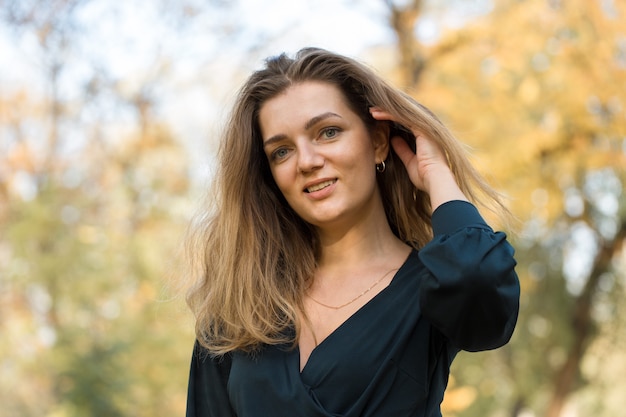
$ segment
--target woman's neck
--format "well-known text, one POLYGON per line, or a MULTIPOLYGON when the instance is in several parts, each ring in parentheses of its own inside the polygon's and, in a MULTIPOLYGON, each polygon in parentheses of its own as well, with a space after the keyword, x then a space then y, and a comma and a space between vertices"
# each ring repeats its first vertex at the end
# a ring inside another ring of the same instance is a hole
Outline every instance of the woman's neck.
POLYGON ((404 260, 410 251, 410 247, 393 234, 385 217, 384 221, 376 222, 352 228, 342 233, 335 231, 328 232, 320 231, 320 256, 318 260, 318 269, 329 271, 341 271, 359 269, 369 265, 373 266, 391 263, 397 258, 404 260))

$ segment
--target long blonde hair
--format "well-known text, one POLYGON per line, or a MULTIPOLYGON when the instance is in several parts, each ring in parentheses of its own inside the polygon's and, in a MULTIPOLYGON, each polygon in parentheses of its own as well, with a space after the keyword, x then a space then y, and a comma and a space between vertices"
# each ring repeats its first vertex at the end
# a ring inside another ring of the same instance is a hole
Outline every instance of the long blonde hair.
MULTIPOLYGON (((296 343, 300 331, 298 312, 302 311, 302 299, 316 268, 317 238, 315 229, 300 218, 287 203, 274 182, 263 149, 258 117, 261 104, 286 90, 289 86, 311 80, 332 83, 343 92, 352 110, 372 129, 378 122, 369 113, 369 107, 377 106, 398 116, 401 123, 390 125, 391 132, 405 137, 410 143, 413 138, 406 126, 411 126, 438 141, 445 151, 460 187, 473 202, 492 208, 503 208, 497 193, 488 186, 469 162, 464 147, 428 109, 386 82, 366 66, 350 58, 315 48, 305 48, 292 59, 284 54, 267 60, 265 68, 253 73, 241 89, 225 129, 219 152, 219 165, 212 190, 212 197, 202 209, 203 214, 193 226, 188 245, 194 283, 187 295, 187 302, 196 318, 196 335, 199 342, 213 353, 220 355, 232 350, 253 350, 264 344, 296 343)), ((390 150, 384 174, 378 175, 378 184, 389 223, 394 233, 413 248, 419 249, 432 238, 429 197, 412 185, 402 163, 394 152, 390 150)))

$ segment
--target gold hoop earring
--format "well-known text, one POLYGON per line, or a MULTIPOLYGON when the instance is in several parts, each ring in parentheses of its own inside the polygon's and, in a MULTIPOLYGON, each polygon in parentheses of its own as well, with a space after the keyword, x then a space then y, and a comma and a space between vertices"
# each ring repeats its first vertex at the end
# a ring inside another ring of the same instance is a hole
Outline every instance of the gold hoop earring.
POLYGON ((383 173, 386 169, 386 165, 384 161, 380 161, 382 162, 378 164, 376 164, 376 171, 379 173, 383 173))

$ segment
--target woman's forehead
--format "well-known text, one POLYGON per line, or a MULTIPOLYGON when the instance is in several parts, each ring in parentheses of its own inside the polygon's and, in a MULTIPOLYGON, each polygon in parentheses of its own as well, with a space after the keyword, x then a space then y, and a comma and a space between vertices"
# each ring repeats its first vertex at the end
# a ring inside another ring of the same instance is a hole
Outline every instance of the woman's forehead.
POLYGON ((304 128, 311 119, 327 113, 332 113, 340 115, 351 111, 343 92, 336 86, 329 83, 309 81, 291 86, 283 92, 265 102, 261 107, 259 113, 259 122, 265 138, 268 131, 288 121, 298 122, 304 128))

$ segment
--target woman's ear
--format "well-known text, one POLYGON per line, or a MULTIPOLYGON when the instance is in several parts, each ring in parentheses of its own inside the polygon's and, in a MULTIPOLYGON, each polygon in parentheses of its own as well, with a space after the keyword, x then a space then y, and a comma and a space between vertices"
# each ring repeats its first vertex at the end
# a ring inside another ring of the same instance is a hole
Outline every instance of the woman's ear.
POLYGON ((376 161, 379 162, 386 160, 389 152, 390 142, 390 124, 385 121, 377 121, 375 126, 372 132, 372 141, 374 146, 376 161))

